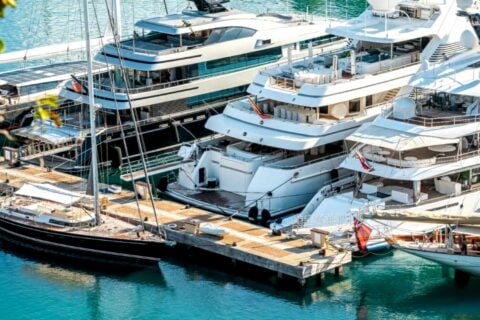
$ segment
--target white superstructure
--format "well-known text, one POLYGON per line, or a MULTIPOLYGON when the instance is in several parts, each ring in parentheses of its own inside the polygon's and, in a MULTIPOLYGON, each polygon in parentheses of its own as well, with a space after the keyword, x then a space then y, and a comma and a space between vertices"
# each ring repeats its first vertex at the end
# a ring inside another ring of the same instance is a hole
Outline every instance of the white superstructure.
MULTIPOLYGON (((288 57, 295 59, 305 57, 310 53, 307 47, 307 42, 313 42, 313 53, 317 53, 332 47, 332 42, 341 45, 346 41, 329 35, 325 32, 326 22, 316 23, 307 20, 302 16, 289 16, 277 14, 255 14, 233 9, 229 10, 219 4, 215 8, 207 7, 202 10, 185 10, 180 13, 141 20, 136 23, 133 37, 107 45, 97 54, 96 60, 114 66, 113 70, 106 72, 95 77, 95 102, 101 105, 104 109, 129 110, 131 101, 133 107, 142 109, 143 116, 156 116, 183 111, 187 112, 192 106, 197 105, 207 108, 205 104, 216 99, 237 95, 245 92, 246 87, 260 68, 276 63, 286 61, 288 57), (125 69, 126 75, 122 74, 121 69, 125 69)), ((77 93, 69 83, 60 94, 67 98, 87 103, 85 92, 77 93)))
POLYGON ((344 179, 353 180, 344 169, 336 170, 345 157, 343 140, 363 124, 372 120, 384 110, 392 107, 390 102, 420 68, 421 63, 442 61, 467 50, 460 42, 464 29, 475 35, 468 18, 458 18, 456 1, 425 1, 419 2, 397 1, 394 10, 380 11, 370 8, 359 17, 328 29, 333 36, 349 38, 349 46, 331 53, 309 57, 301 61, 268 68, 258 73, 248 91, 255 96, 254 100, 243 100, 230 103, 222 114, 209 118, 206 128, 229 137, 194 152, 196 159, 182 166, 177 182, 171 184, 168 193, 177 199, 220 212, 254 218, 260 215, 264 221, 281 214, 302 208, 321 187, 344 179), (408 8, 411 17, 403 12, 408 8), (454 23, 462 28, 453 28, 454 23))
MULTIPOLYGON (((355 172, 356 179, 342 191, 325 189, 318 193, 300 216, 304 221, 304 227, 330 227, 334 229, 352 225, 353 218, 360 213, 376 210, 419 212, 431 211, 469 214, 476 212, 480 207, 480 54, 476 50, 472 53, 468 52, 441 65, 421 73, 412 80, 411 84, 414 89, 410 96, 400 98, 394 102, 393 110, 386 112, 372 123, 363 126, 346 140, 350 153, 340 167, 355 172)), ((368 224, 374 227, 377 235, 398 235, 421 234, 439 227, 434 224, 427 225, 409 222, 367 220, 368 224)))

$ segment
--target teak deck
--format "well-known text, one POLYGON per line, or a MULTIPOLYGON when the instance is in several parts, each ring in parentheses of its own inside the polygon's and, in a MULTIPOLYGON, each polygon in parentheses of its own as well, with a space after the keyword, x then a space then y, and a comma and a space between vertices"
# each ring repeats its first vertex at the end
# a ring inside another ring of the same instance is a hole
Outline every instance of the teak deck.
MULTIPOLYGON (((340 267, 351 261, 351 252, 340 252, 331 248, 326 249, 325 256, 321 256, 318 249, 302 239, 292 239, 285 235, 273 236, 269 229, 234 219, 229 219, 223 216, 169 201, 155 200, 155 206, 159 224, 163 225, 168 240, 207 251, 262 268, 277 272, 279 276, 285 275, 298 279, 302 284, 307 279, 333 269, 338 271, 340 267), (184 224, 192 219, 213 224, 228 230, 228 234, 222 238, 200 233, 194 234, 183 228, 184 224)), ((108 204, 103 209, 104 214, 138 225, 144 220, 145 227, 151 231, 156 231, 156 221, 150 201, 142 200, 137 204, 132 191, 124 191, 119 194, 106 194, 100 196, 109 198, 108 204)), ((13 186, 18 187, 25 182, 41 182, 48 183, 61 187, 72 187, 77 190, 85 185, 85 179, 57 172, 48 172, 43 168, 31 166, 26 166, 18 168, 9 168, 4 165, 0 170, 0 183, 4 178, 8 178, 8 183, 13 186)))

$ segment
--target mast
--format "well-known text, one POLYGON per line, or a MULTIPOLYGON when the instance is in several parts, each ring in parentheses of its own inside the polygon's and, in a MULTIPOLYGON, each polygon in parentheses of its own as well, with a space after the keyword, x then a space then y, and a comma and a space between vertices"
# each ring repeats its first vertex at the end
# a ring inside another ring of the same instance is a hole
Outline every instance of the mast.
POLYGON ((120 0, 113 0, 113 8, 114 26, 116 30, 114 30, 114 36, 118 36, 119 41, 120 40, 122 36, 122 32, 121 13, 121 9, 120 0))
POLYGON ((88 0, 83 0, 84 14, 84 19, 86 43, 88 86, 88 97, 90 122, 91 148, 91 169, 92 184, 94 199, 94 207, 96 224, 98 225, 101 223, 99 201, 98 174, 98 160, 97 156, 96 133, 96 108, 94 104, 94 91, 93 82, 92 59, 90 42, 89 23, 88 4, 88 0))

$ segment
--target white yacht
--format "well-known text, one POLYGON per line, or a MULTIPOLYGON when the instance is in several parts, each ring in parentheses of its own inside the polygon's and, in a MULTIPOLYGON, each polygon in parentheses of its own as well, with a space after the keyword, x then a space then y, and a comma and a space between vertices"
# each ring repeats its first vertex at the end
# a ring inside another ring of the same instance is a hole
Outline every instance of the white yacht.
MULTIPOLYGON (((71 79, 71 74, 83 74, 85 70, 86 61, 71 61, 27 68, 10 71, 0 72, 0 113, 4 118, 0 126, 13 128, 29 124, 23 122, 25 115, 29 114, 36 105, 36 101, 49 95, 58 95, 66 81, 71 79)), ((106 66, 96 62, 94 71, 99 72, 106 66)))
POLYGON ((390 109, 390 102, 419 69, 422 62, 426 64, 445 60, 468 49, 460 43, 462 32, 466 30, 477 40, 468 17, 458 17, 456 1, 391 1, 387 2, 370 0, 371 7, 359 17, 326 30, 333 36, 349 38, 349 46, 333 53, 309 57, 299 62, 268 68, 258 73, 248 91, 256 97, 230 103, 221 115, 211 117, 205 127, 226 137, 206 145, 199 145, 180 169, 178 180, 168 186, 167 194, 177 199, 219 212, 255 219, 260 216, 264 222, 273 217, 302 208, 321 187, 338 180, 354 180, 344 168, 336 169, 345 158, 344 139, 365 123, 371 121, 385 109, 390 109))
MULTIPOLYGON (((218 113, 225 107, 227 99, 244 96, 247 86, 260 68, 328 51, 345 45, 347 40, 326 33, 327 23, 323 20, 316 24, 302 15, 256 14, 226 8, 219 2, 197 0, 197 10, 185 10, 181 13, 141 20, 136 23, 133 37, 105 45, 96 56, 96 60, 105 64, 110 68, 95 76, 95 103, 99 105, 98 124, 104 128, 98 139, 106 159, 102 161, 122 162, 126 155, 121 125, 126 136, 128 153, 133 155, 138 153, 137 141, 131 133, 135 130, 133 121, 137 121, 147 151, 160 149, 210 134, 204 127, 204 122, 211 112, 218 113), (131 112, 131 106, 135 111, 135 118, 131 112)), ((79 132, 64 138, 75 141, 76 152, 69 152, 61 162, 72 163, 71 154, 77 155, 72 165, 81 168, 87 164, 89 157, 88 151, 90 144, 81 133, 83 123, 75 124, 79 132)), ((77 82, 85 87, 86 77, 78 77, 78 81, 69 81, 60 93, 61 97, 86 105, 88 91, 78 86, 77 82)), ((40 134, 35 140, 29 127, 14 133, 18 136, 31 140, 43 141, 40 134)), ((75 118, 84 121, 88 116, 78 116, 79 107, 71 112, 78 115, 66 115, 71 119, 75 118)), ((48 123, 43 123, 43 130, 50 131, 48 123)))
MULTIPOLYGON (((475 214, 480 208, 480 86, 480 56, 477 48, 473 54, 466 53, 416 76, 412 81, 413 93, 408 97, 403 97, 394 102, 393 110, 384 113, 372 123, 363 126, 346 140, 350 153, 339 167, 355 172, 355 181, 349 185, 342 185, 337 188, 323 187, 296 220, 301 219, 304 227, 319 227, 335 231, 351 229, 353 218, 358 215, 377 211, 418 213, 431 212, 454 214, 475 214)), ((389 221, 366 219, 366 223, 373 228, 372 237, 398 237, 428 233, 440 227, 436 223, 422 224, 405 221, 389 221)))

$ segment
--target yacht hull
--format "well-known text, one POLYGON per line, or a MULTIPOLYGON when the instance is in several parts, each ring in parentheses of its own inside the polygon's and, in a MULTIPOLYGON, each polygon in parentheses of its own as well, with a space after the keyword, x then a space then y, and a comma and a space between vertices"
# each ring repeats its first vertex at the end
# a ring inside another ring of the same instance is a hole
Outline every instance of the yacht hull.
POLYGON ((98 263, 105 265, 119 265, 131 267, 139 267, 158 264, 160 255, 165 249, 166 245, 161 242, 112 238, 79 234, 61 231, 51 230, 39 225, 33 225, 8 218, 2 214, 0 217, 0 237, 5 241, 16 246, 42 253, 48 254, 60 258, 65 258, 98 263))
POLYGON ((397 245, 395 247, 401 250, 416 256, 430 260, 446 266, 455 268, 456 269, 476 276, 480 276, 480 256, 470 256, 455 254, 450 254, 442 252, 436 252, 426 251, 418 249, 412 249, 397 245))

